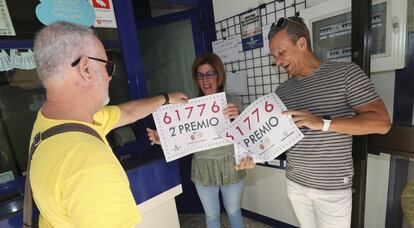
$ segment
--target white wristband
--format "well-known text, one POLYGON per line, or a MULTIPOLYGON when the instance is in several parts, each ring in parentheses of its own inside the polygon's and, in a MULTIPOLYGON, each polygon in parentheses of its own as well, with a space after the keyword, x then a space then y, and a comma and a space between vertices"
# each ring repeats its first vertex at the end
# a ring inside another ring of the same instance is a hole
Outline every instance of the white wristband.
POLYGON ((321 130, 324 131, 328 131, 330 126, 331 120, 329 119, 322 119, 323 121, 323 126, 321 130))

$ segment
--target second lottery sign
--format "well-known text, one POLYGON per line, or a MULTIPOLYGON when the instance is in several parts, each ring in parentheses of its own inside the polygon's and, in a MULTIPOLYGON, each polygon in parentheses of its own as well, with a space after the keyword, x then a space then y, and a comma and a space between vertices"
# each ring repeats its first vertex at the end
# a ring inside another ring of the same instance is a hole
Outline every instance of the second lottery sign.
POLYGON ((235 144, 241 150, 236 150, 236 163, 241 157, 252 156, 255 162, 264 162, 272 160, 279 155, 294 145, 304 137, 300 130, 296 126, 290 116, 281 114, 286 108, 282 102, 276 94, 271 93, 256 100, 244 110, 236 120, 235 120, 222 131, 219 134, 235 144))
POLYGON ((205 96, 189 100, 188 104, 182 105, 166 105, 159 108, 153 115, 164 153, 167 162, 171 161, 192 153, 217 147, 232 144, 219 136, 215 133, 219 131, 229 124, 229 120, 224 117, 223 110, 227 105, 225 93, 218 93, 213 95, 205 96))

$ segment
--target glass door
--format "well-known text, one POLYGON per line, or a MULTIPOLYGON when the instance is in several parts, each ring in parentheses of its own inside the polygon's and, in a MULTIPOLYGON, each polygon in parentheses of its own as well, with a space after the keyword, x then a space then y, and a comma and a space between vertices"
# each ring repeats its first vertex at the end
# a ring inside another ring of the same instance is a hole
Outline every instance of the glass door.
MULTIPOLYGON (((193 81, 191 74, 191 66, 195 58, 205 50, 201 33, 199 15, 199 8, 192 9, 149 19, 142 22, 138 22, 138 32, 140 43, 141 55, 144 71, 144 75, 147 93, 149 96, 158 94, 164 92, 181 91, 191 98, 198 96, 198 90, 193 81)), ((203 209, 199 200, 190 176, 191 174, 191 156, 187 156, 178 160, 180 171, 180 176, 183 193, 176 198, 177 209, 179 213, 188 213, 192 212, 201 213, 203 209)))
POLYGON ((198 91, 191 77, 191 67, 196 55, 201 53, 203 49, 201 36, 199 29, 199 21, 197 11, 198 10, 194 9, 155 18, 138 24, 138 31, 140 43, 142 60, 144 68, 144 76, 149 97, 164 92, 182 91, 190 97, 197 97, 198 91))

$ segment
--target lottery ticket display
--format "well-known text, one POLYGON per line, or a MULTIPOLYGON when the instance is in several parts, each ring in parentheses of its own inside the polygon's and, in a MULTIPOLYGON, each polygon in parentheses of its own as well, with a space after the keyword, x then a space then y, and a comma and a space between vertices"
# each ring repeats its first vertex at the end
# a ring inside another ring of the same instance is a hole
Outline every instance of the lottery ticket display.
POLYGON ((231 144, 232 143, 217 135, 217 132, 221 130, 230 123, 229 119, 225 118, 223 111, 227 104, 225 93, 217 93, 217 94, 205 96, 189 100, 188 104, 180 105, 165 105, 156 110, 153 115, 166 161, 168 162, 195 152, 231 144))
POLYGON ((234 142, 236 146, 236 162, 238 165, 241 158, 247 156, 252 156, 255 162, 262 162, 271 161, 301 140, 304 136, 294 123, 291 116, 283 115, 280 112, 287 110, 283 103, 276 94, 272 93, 258 99, 245 109, 237 119, 232 122, 222 131, 218 133, 230 141, 228 142, 234 142))
POLYGON ((14 36, 16 35, 11 19, 6 2, 5 0, 0 0, 0 36, 14 36))

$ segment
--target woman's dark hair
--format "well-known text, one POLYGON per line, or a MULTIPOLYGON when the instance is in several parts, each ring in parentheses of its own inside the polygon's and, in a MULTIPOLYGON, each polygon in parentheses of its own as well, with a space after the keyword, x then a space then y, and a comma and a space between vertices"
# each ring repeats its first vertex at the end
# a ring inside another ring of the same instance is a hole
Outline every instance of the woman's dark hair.
MULTIPOLYGON (((206 52, 195 59, 192 66, 192 77, 197 86, 198 86, 198 80, 196 76, 197 72, 199 66, 207 64, 211 66, 217 73, 218 77, 218 92, 223 92, 225 87, 226 79, 226 72, 224 68, 224 66, 220 58, 215 54, 210 52, 206 52)), ((200 95, 205 95, 203 94, 202 93, 201 88, 197 87, 199 88, 200 95)))

